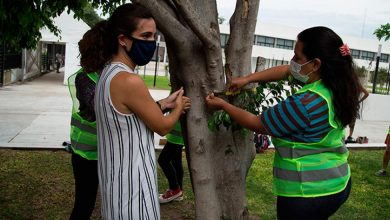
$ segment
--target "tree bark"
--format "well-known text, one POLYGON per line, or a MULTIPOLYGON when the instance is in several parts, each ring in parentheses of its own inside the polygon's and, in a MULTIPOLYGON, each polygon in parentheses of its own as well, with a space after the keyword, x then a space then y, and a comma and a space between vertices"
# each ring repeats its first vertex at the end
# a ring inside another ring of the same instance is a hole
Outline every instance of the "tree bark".
MULTIPOLYGON (((220 42, 220 35, 217 16, 217 6, 215 1, 199 0, 195 2, 188 0, 167 0, 163 1, 151 0, 138 0, 139 3, 150 9, 155 18, 159 29, 165 36, 168 53, 172 85, 177 88, 183 86, 188 97, 192 99, 192 107, 186 115, 186 120, 184 130, 186 134, 185 139, 189 154, 189 164, 195 196, 196 212, 196 219, 202 220, 229 219, 249 219, 245 195, 245 182, 247 173, 255 155, 255 151, 252 139, 252 134, 243 135, 242 131, 227 130, 222 128, 216 132, 210 132, 207 121, 211 114, 206 108, 205 97, 210 91, 225 89, 225 76, 223 72, 223 66, 220 42)), ((231 36, 226 53, 226 62, 230 70, 236 75, 246 74, 250 73, 253 36, 259 4, 259 0, 238 0, 235 12, 231 20, 231 36)))

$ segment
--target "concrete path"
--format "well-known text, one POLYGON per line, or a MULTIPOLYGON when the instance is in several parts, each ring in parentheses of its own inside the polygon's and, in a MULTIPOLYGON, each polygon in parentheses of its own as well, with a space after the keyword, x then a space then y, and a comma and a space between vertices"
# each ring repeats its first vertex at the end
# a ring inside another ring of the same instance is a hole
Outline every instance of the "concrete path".
MULTIPOLYGON (((72 103, 69 94, 67 86, 63 86, 63 73, 57 73, 51 72, 31 81, 0 87, 0 147, 5 148, 35 148, 44 149, 63 148, 62 142, 69 139, 71 107, 72 103)), ((354 136, 368 136, 370 145, 362 145, 356 144, 357 147, 384 147, 384 141, 390 121, 369 121, 357 120, 355 129, 354 136)), ((168 95, 170 91, 162 90, 149 90, 155 100, 162 99, 168 95)), ((155 133, 155 143, 157 144, 161 137, 155 133)))

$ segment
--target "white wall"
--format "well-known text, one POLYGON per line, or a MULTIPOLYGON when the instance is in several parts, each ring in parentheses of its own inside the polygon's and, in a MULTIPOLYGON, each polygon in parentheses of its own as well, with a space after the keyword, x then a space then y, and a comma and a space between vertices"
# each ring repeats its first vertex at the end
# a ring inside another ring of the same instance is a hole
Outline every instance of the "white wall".
POLYGON ((80 60, 78 56, 79 52, 78 44, 77 43, 73 43, 69 42, 67 43, 66 44, 65 64, 64 79, 64 84, 67 85, 67 81, 68 77, 80 69, 80 60))
POLYGON ((390 95, 384 95, 374 94, 370 93, 370 94, 366 100, 362 103, 362 115, 361 119, 363 120, 376 121, 390 121, 390 95))
POLYGON ((74 13, 71 11, 68 15, 66 9, 59 17, 54 18, 54 22, 58 27, 61 31, 61 35, 62 36, 58 37, 45 28, 41 30, 42 37, 41 41, 56 42, 61 42, 66 44, 65 53, 65 63, 64 84, 67 84, 67 78, 78 70, 80 67, 78 44, 85 32, 89 30, 90 28, 86 23, 81 20, 78 20, 73 17, 74 13))

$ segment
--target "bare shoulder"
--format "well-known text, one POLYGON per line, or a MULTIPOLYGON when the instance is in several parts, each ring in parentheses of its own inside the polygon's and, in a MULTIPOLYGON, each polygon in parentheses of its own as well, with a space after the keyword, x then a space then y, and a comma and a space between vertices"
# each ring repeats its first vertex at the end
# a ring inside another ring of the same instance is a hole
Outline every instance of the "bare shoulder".
POLYGON ((131 91, 147 90, 147 88, 143 80, 139 75, 132 73, 121 71, 123 72, 119 72, 112 80, 112 88, 117 88, 121 90, 130 91, 131 91))
POLYGON ((135 74, 127 72, 120 72, 112 79, 110 87, 110 92, 113 104, 120 112, 125 113, 137 113, 138 111, 137 107, 142 106, 145 101, 151 99, 148 89, 145 84, 141 77, 135 74))

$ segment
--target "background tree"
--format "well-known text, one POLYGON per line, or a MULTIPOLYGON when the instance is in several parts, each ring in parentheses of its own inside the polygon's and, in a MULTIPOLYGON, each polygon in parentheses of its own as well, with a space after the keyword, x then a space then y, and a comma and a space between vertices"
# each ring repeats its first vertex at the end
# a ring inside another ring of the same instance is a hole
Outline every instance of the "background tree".
POLYGON ((381 25, 379 29, 378 27, 374 32, 374 35, 378 38, 379 42, 383 37, 385 41, 389 40, 390 38, 390 23, 386 23, 388 24, 381 25))
MULTIPOLYGON (((379 68, 377 78, 377 82, 379 85, 378 92, 384 94, 389 92, 385 90, 388 88, 388 85, 386 84, 390 83, 389 72, 389 70, 385 68, 379 68)), ((373 74, 373 71, 371 75, 373 79, 374 72, 373 74)), ((372 78, 371 80, 373 80, 372 78)))
MULTIPOLYGON (((82 0, 76 1, 66 0, 62 1, 44 0, 40 1, 30 0, 14 0, 10 1, 0 1, 0 41, 4 42, 9 46, 17 50, 24 48, 30 49, 36 47, 38 41, 42 38, 40 31, 44 26, 57 36, 60 36, 60 30, 54 24, 53 18, 59 16, 63 11, 67 10, 68 14, 72 10, 75 14, 75 18, 82 18, 89 26, 93 25, 100 19, 94 11, 93 8, 99 6, 99 1, 92 1, 82 0)), ((112 4, 107 3, 107 7, 113 8, 115 6, 115 2, 112 4)))
POLYGON ((365 66, 362 66, 360 67, 356 65, 354 65, 355 70, 359 78, 360 77, 366 77, 367 75, 367 70, 365 66))
POLYGON ((81 19, 90 27, 92 27, 97 23, 103 19, 96 13, 95 8, 91 5, 93 4, 87 3, 83 8, 83 12, 80 16, 81 19))
POLYGON ((55 1, 49 0, 45 1, 23 0, 14 0, 12 1, 1 1, 0 6, 0 26, 1 24, 0 40, 12 47, 18 50, 25 48, 35 48, 41 37, 40 31, 43 27, 47 28, 57 36, 60 34, 60 30, 54 25, 53 18, 60 15, 65 9, 74 11, 76 17, 79 18, 83 11, 83 9, 87 2, 86 0, 76 1, 55 1))
MULTIPOLYGON (((385 42, 386 41, 390 39, 390 23, 389 23, 382 25, 374 31, 374 35, 378 38, 379 42, 383 37, 385 42)), ((378 79, 381 86, 381 91, 382 89, 383 83, 385 83, 389 84, 390 82, 390 77, 389 72, 384 69, 381 68, 378 73, 379 75, 378 74, 379 79, 378 79)), ((375 86, 375 82, 373 79, 374 83, 374 87, 375 86)), ((389 88, 388 84, 387 87, 389 88)))

